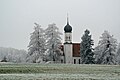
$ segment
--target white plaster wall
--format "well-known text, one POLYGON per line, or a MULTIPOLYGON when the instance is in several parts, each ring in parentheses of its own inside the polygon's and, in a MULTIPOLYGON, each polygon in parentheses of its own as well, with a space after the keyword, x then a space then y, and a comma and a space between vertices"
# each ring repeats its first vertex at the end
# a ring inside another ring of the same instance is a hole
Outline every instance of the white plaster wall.
POLYGON ((74 57, 73 56, 72 61, 74 65, 74 59, 76 59, 76 64, 79 64, 79 58, 81 61, 81 58, 79 57, 74 57))
POLYGON ((65 42, 70 43, 72 42, 72 33, 65 33, 65 37, 64 40, 65 38, 65 42), (68 37, 67 39, 66 37, 68 37), (70 38, 69 40, 69 36, 70 38))
POLYGON ((72 52, 73 54, 72 49, 72 44, 64 44, 64 48, 65 58, 65 63, 66 63, 70 64, 68 63, 72 64, 73 63, 72 60, 72 52))

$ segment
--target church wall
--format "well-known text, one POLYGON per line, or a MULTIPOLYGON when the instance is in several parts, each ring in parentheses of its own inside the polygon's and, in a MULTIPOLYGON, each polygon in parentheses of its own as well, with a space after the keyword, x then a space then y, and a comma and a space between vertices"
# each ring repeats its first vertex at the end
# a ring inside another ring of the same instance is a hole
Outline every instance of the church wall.
POLYGON ((72 36, 71 32, 69 33, 65 33, 65 37, 64 40, 65 38, 65 43, 71 43, 72 41, 72 36))
POLYGON ((69 63, 72 64, 73 63, 72 60, 72 52, 73 54, 72 49, 72 44, 64 44, 64 48, 65 58, 65 63, 69 63))
POLYGON ((80 57, 74 57, 72 58, 73 64, 80 64, 80 57))

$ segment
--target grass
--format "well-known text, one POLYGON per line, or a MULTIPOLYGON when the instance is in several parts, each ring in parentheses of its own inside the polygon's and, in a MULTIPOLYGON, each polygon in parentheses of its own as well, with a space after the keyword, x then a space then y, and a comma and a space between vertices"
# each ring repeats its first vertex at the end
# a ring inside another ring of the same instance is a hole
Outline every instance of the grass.
POLYGON ((120 66, 118 65, 88 65, 76 64, 78 65, 70 64, 0 64, 0 80, 120 80, 120 66))

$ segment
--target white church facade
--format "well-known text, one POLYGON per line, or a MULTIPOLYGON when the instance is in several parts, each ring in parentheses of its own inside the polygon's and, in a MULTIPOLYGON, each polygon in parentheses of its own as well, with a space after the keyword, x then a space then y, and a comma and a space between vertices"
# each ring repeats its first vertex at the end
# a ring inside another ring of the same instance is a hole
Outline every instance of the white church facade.
POLYGON ((63 57, 63 62, 67 64, 80 64, 80 43, 73 43, 72 40, 72 28, 69 24, 68 17, 67 20, 67 24, 64 28, 64 43, 62 47, 63 55, 64 59, 63 57))

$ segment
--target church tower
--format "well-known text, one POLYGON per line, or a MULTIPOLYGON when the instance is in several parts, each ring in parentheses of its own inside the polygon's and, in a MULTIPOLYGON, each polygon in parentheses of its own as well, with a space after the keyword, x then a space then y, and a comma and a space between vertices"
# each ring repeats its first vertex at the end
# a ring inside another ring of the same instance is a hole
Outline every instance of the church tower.
POLYGON ((65 59, 65 63, 69 63, 72 64, 73 63, 72 60, 72 55, 73 51, 72 47, 73 49, 72 40, 72 28, 69 24, 68 15, 67 18, 67 24, 64 28, 64 36, 65 36, 64 40, 65 38, 64 43, 64 51, 65 59))

